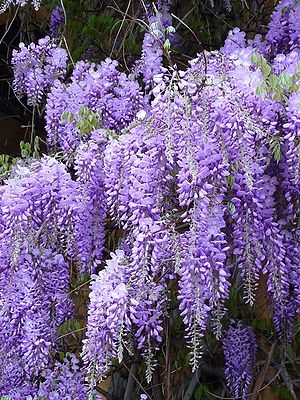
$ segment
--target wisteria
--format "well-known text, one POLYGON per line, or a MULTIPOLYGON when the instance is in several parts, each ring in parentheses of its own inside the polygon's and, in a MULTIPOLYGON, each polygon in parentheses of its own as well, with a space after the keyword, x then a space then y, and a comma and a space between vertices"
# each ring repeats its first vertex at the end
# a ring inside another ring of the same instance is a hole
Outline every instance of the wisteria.
MULTIPOLYGON (((35 399, 45 398, 48 400, 55 400, 59 398, 64 399, 86 400, 88 388, 84 384, 84 375, 79 365, 79 361, 73 354, 69 354, 62 362, 56 362, 54 368, 45 371, 45 381, 41 384, 36 396, 35 399)), ((97 399, 102 399, 98 395, 97 399)))
POLYGON ((97 128, 114 129, 119 131, 132 121, 139 111, 143 108, 144 102, 140 87, 136 81, 130 79, 124 74, 117 70, 117 62, 107 59, 98 66, 84 62, 78 62, 75 67, 69 85, 56 80, 47 99, 46 118, 46 128, 48 135, 48 142, 51 147, 59 146, 66 152, 75 150, 81 140, 88 137, 88 135, 83 136, 80 127, 80 116, 79 112, 83 107, 87 107, 94 112, 98 112, 97 119, 97 128), (74 117, 63 121, 62 116, 63 112, 67 112, 74 117))
POLYGON ((257 294, 262 279, 266 280, 265 294, 272 319, 272 335, 286 348, 293 340, 295 322, 300 310, 299 270, 300 102, 299 1, 281 0, 272 15, 267 34, 250 38, 238 28, 231 30, 221 50, 202 51, 182 70, 172 62, 171 42, 174 31, 168 2, 158 2, 156 9, 148 15, 141 55, 132 73, 126 75, 117 61, 107 58, 98 65, 83 61, 78 61, 66 79, 67 53, 54 42, 63 20, 60 8, 53 11, 50 28, 53 38, 47 37, 13 52, 14 90, 18 96, 26 95, 29 105, 45 107, 47 140, 52 156, 18 162, 0 188, 0 283, 1 287, 0 340, 0 395, 8 395, 13 399, 29 397, 92 399, 97 386, 117 364, 126 366, 141 359, 147 384, 153 383, 163 353, 170 376, 169 346, 179 329, 189 354, 187 359, 192 371, 197 373, 208 347, 207 332, 214 343, 222 344, 228 395, 246 399, 256 372, 256 339, 251 327, 243 325, 243 312, 256 312, 257 294), (73 304, 69 295, 73 274, 79 279, 90 277, 89 296, 83 345, 75 355, 66 353, 61 357, 57 329, 73 317, 73 304), (242 309, 236 322, 230 319, 233 295, 242 309))
POLYGON ((247 391, 250 384, 256 356, 256 347, 255 338, 251 327, 243 327, 240 322, 234 322, 227 330, 222 340, 223 348, 225 359, 226 367, 225 371, 228 388, 230 389, 231 394, 237 398, 240 398, 244 400, 247 398, 247 391))
POLYGON ((158 9, 155 15, 149 15, 147 23, 147 32, 145 33, 143 41, 141 58, 136 65, 136 72, 140 72, 143 77, 144 82, 146 86, 146 90, 150 88, 153 84, 153 79, 155 75, 162 72, 163 64, 163 58, 164 50, 169 51, 171 45, 172 35, 175 31, 174 27, 172 25, 172 18, 170 14, 168 2, 158 2, 158 9))
POLYGON ((104 248, 105 235, 104 230, 104 222, 106 215, 106 207, 105 178, 103 168, 103 153, 106 141, 102 131, 98 132, 94 130, 91 140, 82 144, 78 147, 75 159, 75 166, 79 193, 75 227, 77 253, 79 257, 82 270, 89 272, 94 271, 101 261, 104 248))
POLYGON ((28 103, 32 105, 37 105, 42 102, 43 94, 49 89, 50 89, 55 81, 63 78, 66 72, 67 62, 67 51, 57 46, 49 36, 39 40, 37 45, 32 42, 27 48, 24 43, 19 43, 20 51, 13 50, 12 64, 14 71, 14 75, 13 88, 18 97, 27 96, 28 103))
POLYGON ((0 6, 0 13, 2 13, 4 12, 11 7, 21 6, 22 7, 26 5, 30 5, 30 4, 34 6, 35 10, 37 10, 40 8, 42 1, 43 0, 2 0, 0 6))
POLYGON ((64 13, 62 7, 57 7, 51 12, 50 24, 49 26, 51 35, 54 37, 58 36, 65 22, 65 18, 64 13))
POLYGON ((13 174, 1 188, 1 306, 2 310, 0 319, 1 329, 0 349, 1 357, 6 360, 5 384, 1 382, 1 394, 5 395, 5 390, 11 389, 10 385, 20 386, 24 380, 30 382, 50 364, 49 352, 55 348, 56 328, 72 316, 73 306, 68 296, 69 280, 69 268, 67 252, 71 235, 72 215, 75 209, 76 185, 71 179, 64 166, 52 158, 46 157, 39 161, 34 161, 28 166, 18 165, 13 174), (19 366, 20 362, 24 367, 20 370, 19 366))

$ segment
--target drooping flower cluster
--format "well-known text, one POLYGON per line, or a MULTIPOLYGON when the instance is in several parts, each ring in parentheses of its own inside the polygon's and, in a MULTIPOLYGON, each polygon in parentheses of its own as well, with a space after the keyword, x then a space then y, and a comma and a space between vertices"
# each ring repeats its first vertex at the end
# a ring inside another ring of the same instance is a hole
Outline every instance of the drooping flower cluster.
MULTIPOLYGON (((243 297, 250 306, 254 304, 259 277, 266 273, 268 295, 273 304, 274 323, 279 336, 291 339, 294 320, 300 309, 299 236, 300 145, 299 60, 297 17, 300 5, 289 0, 282 0, 273 14, 269 33, 264 41, 259 35, 250 41, 238 28, 231 31, 221 51, 205 52, 195 58, 186 71, 161 68, 167 29, 171 24, 162 7, 152 21, 144 41, 141 73, 146 84, 144 97, 139 85, 132 77, 118 71, 116 62, 108 59, 98 65, 78 62, 68 83, 54 80, 55 62, 40 60, 35 48, 48 46, 51 41, 29 46, 14 54, 15 90, 27 94, 30 104, 38 104, 45 90, 51 89, 47 99, 46 126, 49 145, 62 151, 75 172, 73 179, 56 159, 46 158, 27 167, 19 166, 1 190, 1 283, 0 346, 1 357, 8 361, 1 367, 8 383, 0 380, 1 394, 13 386, 28 394, 35 377, 47 372, 50 377, 40 388, 55 396, 48 385, 51 379, 65 382, 70 371, 77 375, 77 367, 52 366, 48 353, 54 346, 56 327, 71 314, 67 295, 69 260, 74 261, 81 271, 93 273, 86 336, 82 357, 92 386, 104 376, 113 358, 121 360, 134 354, 142 355, 145 361, 147 381, 151 380, 156 363, 155 356, 162 343, 171 298, 175 297, 183 320, 186 342, 190 350, 193 371, 199 367, 206 330, 210 328, 219 340, 222 335, 222 319, 226 313, 225 302, 229 298, 231 282, 243 281, 243 297), (123 234, 103 271, 99 271, 104 248, 106 213, 123 234), (30 75, 26 85, 26 64, 21 68, 21 58, 30 59, 31 52, 34 56, 29 69, 39 76, 30 75)), ((234 396, 246 397, 255 360, 256 346, 252 330, 236 322, 223 335, 227 382, 234 396)), ((68 394, 74 390, 65 383, 68 394)))
POLYGON ((46 128, 48 135, 48 142, 53 147, 58 146, 66 152, 74 151, 80 141, 89 135, 82 137, 80 126, 80 117, 79 112, 83 107, 87 107, 95 113, 98 112, 98 128, 113 129, 119 131, 130 123, 136 115, 139 110, 143 108, 144 103, 140 88, 137 82, 129 79, 125 74, 118 71, 116 67, 118 62, 107 59, 98 66, 84 62, 78 62, 73 72, 70 84, 66 84, 56 81, 48 97, 46 112, 46 128), (64 111, 72 114, 72 118, 70 118, 66 121, 62 121, 61 117, 64 111))
POLYGON ((1 395, 13 387, 18 388, 24 382, 31 382, 50 364, 49 352, 55 349, 56 329, 72 315, 72 303, 68 297, 69 279, 68 249, 71 237, 72 215, 75 208, 76 186, 64 166, 52 158, 45 157, 40 161, 33 162, 28 166, 18 165, 11 178, 7 180, 1 190, 1 269, 0 273, 1 291, 0 299, 2 311, 0 317, 1 334, 0 339, 0 352, 5 375, 1 374, 1 395))
POLYGON ((172 18, 169 10, 170 6, 169 1, 158 1, 158 8, 155 14, 150 14, 147 23, 147 31, 144 36, 142 47, 142 51, 141 58, 138 62, 135 69, 142 75, 147 90, 153 86, 153 76, 163 71, 163 57, 164 49, 169 52, 172 39, 173 39, 175 30, 172 26, 172 18))
POLYGON ((155 118, 150 119, 149 126, 142 121, 135 124, 128 135, 122 135, 119 140, 112 140, 106 149, 105 160, 105 170, 107 178, 107 200, 111 216, 127 233, 124 243, 124 249, 129 260, 130 282, 132 289, 131 295, 136 303, 135 318, 131 323, 136 329, 137 346, 146 358, 148 379, 151 379, 154 351, 161 340, 163 306, 167 299, 164 295, 168 268, 171 268, 170 249, 168 249, 170 241, 170 233, 168 227, 162 219, 162 212, 169 188, 169 173, 170 169, 164 150, 163 136, 159 134, 160 128, 156 123, 155 118))
POLYGON ((2 1, 1 2, 0 9, 0 13, 6 12, 8 8, 15 6, 20 6, 22 7, 26 5, 31 4, 34 6, 35 10, 37 10, 40 8, 42 1, 43 0, 4 0, 2 1))
POLYGON ((268 49, 271 54, 285 54, 295 50, 300 51, 300 29, 299 24, 300 10, 299 3, 294 0, 281 0, 279 3, 271 18, 272 18, 270 23, 268 32, 266 36, 266 42, 268 45, 268 49))
POLYGON ((61 7, 57 7, 53 9, 51 13, 50 24, 49 29, 50 27, 50 32, 52 37, 54 37, 58 36, 61 30, 63 25, 65 22, 65 18, 63 10, 61 7))
POLYGON ((231 324, 224 335, 222 339, 223 350, 225 358, 225 362, 226 366, 225 373, 228 387, 232 395, 243 400, 247 399, 247 391, 252 379, 252 374, 256 359, 256 344, 254 334, 251 327, 243 327, 239 321, 231 324))
POLYGON ((76 151, 75 162, 75 167, 79 194, 75 225, 76 245, 78 257, 79 257, 82 271, 92 273, 102 260, 105 239, 104 224, 104 220, 106 216, 106 211, 105 178, 103 168, 103 154, 105 145, 105 141, 102 131, 94 131, 90 140, 86 143, 81 144, 76 151))
POLYGON ((39 40, 37 45, 32 43, 27 47, 22 43, 19 44, 20 50, 13 50, 12 65, 14 73, 13 89, 18 97, 25 95, 30 105, 37 105, 41 103, 44 93, 51 88, 54 82, 64 77, 67 65, 67 54, 65 50, 59 47, 48 36, 39 40))
POLYGON ((277 188, 281 179, 274 157, 273 135, 277 135, 283 124, 278 115, 285 110, 283 105, 268 98, 257 97, 255 89, 264 77, 265 71, 253 68, 252 53, 264 48, 259 37, 247 43, 244 33, 236 29, 229 36, 222 51, 227 58, 217 52, 210 53, 207 60, 202 55, 191 62, 191 66, 186 72, 160 73, 154 77, 154 98, 150 112, 137 115, 139 120, 128 127, 130 133, 110 141, 105 151, 108 203, 111 215, 125 230, 124 248, 133 272, 138 264, 137 275, 140 283, 144 281, 140 273, 146 269, 148 278, 157 284, 157 271, 164 266, 163 257, 159 259, 161 264, 152 265, 159 252, 152 232, 165 232, 167 268, 164 277, 178 280, 180 309, 185 326, 187 342, 191 350, 191 362, 194 369, 198 366, 202 349, 202 339, 209 323, 218 338, 221 334, 221 320, 225 313, 224 302, 229 296, 231 265, 237 266, 237 273, 244 282, 244 298, 250 304, 254 304, 259 274, 268 273, 268 292, 274 303, 274 321, 278 331, 282 333, 294 318, 298 295, 293 288, 298 284, 297 263, 298 256, 295 251, 291 252, 290 233, 284 239, 276 195, 277 188), (182 232, 178 227, 182 222, 185 228, 182 232))
MULTIPOLYGON (((88 390, 87 385, 86 386, 83 372, 79 365, 78 366, 79 361, 73 354, 69 354, 68 357, 61 362, 56 362, 53 368, 45 371, 45 379, 41 384, 34 399, 44 399, 51 400, 64 399, 69 400, 73 399, 80 400, 85 400, 88 398, 87 391, 88 390)), ((96 400, 96 396, 92 398, 96 400)))

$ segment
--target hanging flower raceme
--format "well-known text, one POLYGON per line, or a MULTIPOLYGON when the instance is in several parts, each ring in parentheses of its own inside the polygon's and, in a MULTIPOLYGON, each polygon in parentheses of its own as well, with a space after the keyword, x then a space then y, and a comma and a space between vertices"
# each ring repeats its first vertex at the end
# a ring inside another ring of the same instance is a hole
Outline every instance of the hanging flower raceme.
POLYGON ((225 372, 228 388, 233 396, 237 397, 241 396, 242 400, 246 400, 247 396, 247 391, 252 379, 252 375, 256 357, 256 344, 254 335, 251 327, 243 327, 239 321, 231 324, 225 333, 222 339, 223 349, 225 360, 226 368, 225 372))
POLYGON ((144 36, 142 47, 141 59, 137 63, 134 70, 142 75, 145 85, 146 92, 155 85, 153 79, 155 75, 160 74, 163 70, 163 60, 164 48, 167 52, 170 50, 171 42, 174 37, 175 28, 172 25, 172 18, 170 12, 170 5, 168 1, 159 1, 156 13, 149 16, 147 22, 147 31, 144 36))
MULTIPOLYGON (((64 399, 69 400, 73 399, 80 400, 86 400, 88 397, 88 388, 85 384, 85 381, 82 369, 79 366, 79 360, 72 354, 68 354, 66 358, 61 362, 56 362, 53 368, 45 371, 45 379, 41 384, 34 399, 38 400, 39 399, 44 398, 48 400, 64 399)), ((101 397, 94 395, 93 399, 101 399, 101 397)))
POLYGON ((104 220, 106 216, 106 207, 105 178, 103 167, 103 157, 105 145, 105 140, 102 131, 94 131, 91 139, 87 142, 80 145, 77 149, 75 157, 75 167, 79 194, 78 201, 78 206, 76 214, 75 230, 76 242, 76 253, 80 260, 82 271, 92 273, 102 260, 102 255, 104 247, 105 234, 104 229, 104 220))
POLYGON ((54 37, 58 36, 59 34, 62 30, 62 28, 65 23, 65 16, 62 8, 61 7, 57 7, 52 10, 50 21, 50 27, 49 25, 51 36, 54 37))
POLYGON ((42 1, 43 0, 4 0, 0 3, 2 3, 0 6, 0 13, 7 11, 7 9, 14 6, 14 7, 19 6, 23 7, 23 6, 32 4, 34 7, 36 11, 40 8, 42 1))
POLYGON ((299 25, 300 9, 300 5, 298 1, 294 0, 281 0, 273 14, 272 14, 268 32, 266 36, 266 42, 268 46, 268 52, 271 56, 273 55, 289 53, 291 50, 295 49, 299 50, 300 40, 300 29, 299 25))
MULTIPOLYGON (((21 382, 26 378, 29 382, 47 367, 51 360, 49 353, 54 347, 57 328, 72 315, 72 303, 68 297, 69 277, 68 251, 72 240, 73 215, 75 211, 77 194, 76 185, 66 171, 65 166, 47 156, 40 161, 34 161, 28 166, 17 165, 12 175, 1 188, 1 267, 0 278, 1 284, 0 347, 1 358, 6 359, 8 363, 16 363, 23 366, 19 377, 14 378, 21 382)), ((6 394, 3 387, 1 394, 6 394)), ((10 369, 15 375, 14 368, 10 369)), ((11 379, 6 376, 7 382, 11 379)))
POLYGON ((118 71, 117 62, 107 59, 99 65, 79 61, 67 83, 55 78, 65 70, 65 61, 58 66, 58 56, 65 60, 65 54, 48 38, 14 53, 15 91, 26 94, 31 104, 39 104, 43 93, 51 88, 47 98, 46 115, 48 142, 52 148, 59 148, 74 161, 74 180, 59 162, 46 157, 27 166, 19 165, 1 189, 0 242, 1 267, 0 272, 0 356, 5 362, 0 368, 0 394, 19 396, 77 397, 84 399, 83 377, 75 359, 54 364, 48 354, 55 351, 56 328, 71 315, 72 308, 68 296, 70 259, 82 272, 93 273, 86 336, 82 355, 90 383, 91 394, 98 380, 104 377, 113 359, 124 360, 137 354, 145 360, 147 381, 151 381, 158 351, 163 343, 171 299, 176 299, 182 319, 193 371, 199 367, 206 330, 211 328, 217 339, 222 338, 226 365, 226 377, 233 396, 246 398, 255 362, 255 340, 251 329, 234 322, 223 335, 222 324, 232 280, 239 279, 243 282, 245 302, 253 306, 260 274, 267 274, 267 292, 273 304, 274 323, 279 337, 291 339, 294 319, 300 308, 299 273, 299 131, 299 56, 296 20, 299 5, 289 0, 283 0, 273 16, 265 41, 260 36, 250 41, 238 28, 231 31, 221 51, 204 52, 191 61, 186 71, 162 68, 163 48, 167 56, 171 21, 168 11, 169 2, 158 2, 158 13, 150 18, 149 29, 144 39, 140 69, 145 85, 145 96, 134 78, 118 71), (104 223, 107 215, 121 237, 102 271, 100 265, 103 256, 105 237, 104 223), (273 35, 276 25, 280 26, 279 36, 273 35))
POLYGON ((165 287, 166 278, 172 273, 170 253, 167 249, 170 243, 169 227, 163 221, 164 202, 168 197, 170 177, 170 167, 167 161, 164 146, 164 137, 160 133, 160 127, 154 116, 147 121, 139 122, 131 128, 130 133, 112 141, 106 150, 105 169, 107 176, 108 205, 112 217, 126 231, 126 250, 130 265, 130 281, 133 289, 132 294, 134 300, 137 304, 134 325, 137 329, 136 334, 137 346, 145 357, 147 365, 147 378, 151 380, 151 375, 154 364, 154 355, 157 345, 161 340, 162 321, 163 309, 166 302, 165 287))
POLYGON ((135 312, 136 302, 131 299, 129 293, 131 289, 129 280, 130 276, 130 272, 128 266, 128 260, 123 252, 117 249, 116 253, 111 253, 111 260, 108 259, 106 268, 97 275, 93 276, 93 282, 91 286, 90 303, 88 314, 88 323, 87 338, 84 343, 83 358, 88 367, 88 371, 90 379, 93 385, 95 380, 103 377, 112 359, 118 357, 120 362, 123 358, 124 346, 128 332, 131 328, 131 317, 135 312))
POLYGON ((63 49, 57 46, 50 37, 46 37, 39 40, 37 45, 32 43, 27 47, 22 43, 19 44, 20 50, 14 50, 12 58, 12 66, 14 74, 13 88, 17 96, 20 97, 24 95, 27 96, 28 104, 37 105, 41 103, 43 96, 52 86, 55 80, 63 78, 66 72, 67 62, 67 52, 63 49))
POLYGON ((59 147, 66 153, 75 150, 81 141, 89 137, 88 132, 82 132, 84 121, 84 115, 79 111, 85 108, 96 114, 96 119, 94 128, 114 129, 118 132, 132 121, 138 112, 143 108, 144 102, 140 88, 137 82, 128 78, 125 74, 118 71, 117 68, 118 62, 107 59, 98 66, 83 62, 78 62, 73 72, 70 84, 66 84, 56 81, 48 97, 46 109, 46 128, 48 136, 48 142, 51 147, 59 147), (62 117, 63 113, 68 113, 69 117, 64 120, 62 117))

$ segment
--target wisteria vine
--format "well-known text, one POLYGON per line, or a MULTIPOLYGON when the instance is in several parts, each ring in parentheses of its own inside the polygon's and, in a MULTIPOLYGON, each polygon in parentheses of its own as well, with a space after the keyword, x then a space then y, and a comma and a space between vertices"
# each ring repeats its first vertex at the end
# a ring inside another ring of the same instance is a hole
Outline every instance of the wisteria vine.
MULTIPOLYGON (((267 35, 249 39, 237 28, 231 30, 221 50, 199 53, 186 70, 163 63, 165 55, 169 64, 173 30, 168 1, 147 16, 148 29, 144 37, 141 58, 134 66, 131 74, 121 73, 118 63, 108 58, 98 65, 83 61, 77 63, 68 79, 64 79, 67 67, 67 53, 54 40, 64 20, 58 8, 53 12, 51 22, 52 38, 47 37, 13 52, 14 89, 17 96, 25 95, 30 106, 45 105, 47 139, 50 150, 59 152, 54 156, 18 163, 0 188, 1 269, 0 320, 0 395, 8 395, 11 399, 34 398, 88 398, 116 360, 120 363, 138 355, 144 360, 146 380, 151 382, 167 333, 174 304, 181 320, 192 370, 197 371, 205 350, 204 338, 209 330, 223 344, 226 383, 232 395, 245 399, 255 371, 256 344, 253 330, 239 321, 229 321, 228 306, 232 291, 240 284, 247 307, 255 306, 258 285, 262 275, 267 277, 266 291, 278 337, 286 344, 293 340, 293 327, 300 309, 299 235, 300 143, 300 31, 299 27, 300 3, 292 0, 282 0, 272 15, 267 35), (71 353, 58 362, 59 343, 56 339, 59 326, 72 318, 73 306, 69 295, 71 266, 82 276, 89 273, 91 280, 86 331, 81 356, 83 367, 71 353), (106 256, 106 231, 109 224, 119 232, 113 252, 106 256)), ((26 2, 4 2, 3 9, 26 2)), ((37 9, 41 2, 32 2, 37 9)))

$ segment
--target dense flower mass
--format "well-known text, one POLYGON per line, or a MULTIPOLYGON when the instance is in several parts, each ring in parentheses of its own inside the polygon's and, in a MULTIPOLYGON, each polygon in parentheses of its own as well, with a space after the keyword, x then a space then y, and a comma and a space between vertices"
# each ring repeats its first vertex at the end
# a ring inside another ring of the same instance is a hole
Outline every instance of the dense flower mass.
POLYGON ((252 329, 249 327, 243 327, 240 322, 233 323, 227 330, 222 340, 224 353, 225 357, 226 367, 225 371, 228 388, 229 388, 232 395, 243 400, 247 399, 247 390, 251 381, 252 374, 252 370, 255 364, 256 352, 256 347, 255 338, 252 329))
POLYGON ((103 132, 94 131, 91 140, 80 145, 77 150, 75 158, 75 166, 79 195, 77 199, 78 203, 75 226, 76 244, 78 256, 79 257, 82 271, 92 273, 102 260, 102 256, 104 248, 105 235, 104 228, 104 220, 106 216, 106 207, 105 178, 103 168, 103 153, 106 141, 103 136, 103 132))
POLYGON ((117 68, 118 62, 107 59, 99 65, 90 64, 86 62, 78 62, 73 72, 70 83, 65 84, 57 80, 55 82, 48 97, 46 111, 46 128, 48 135, 48 142, 53 147, 58 146, 66 152, 74 151, 79 144, 81 139, 88 138, 88 134, 84 135, 81 129, 81 118, 80 111, 83 107, 87 107, 92 111, 97 114, 97 124, 99 128, 109 129, 113 129, 118 132, 132 121, 136 115, 144 106, 144 102, 140 88, 137 82, 128 78, 125 74, 118 71, 117 68), (61 121, 63 112, 69 112, 72 116, 65 121, 61 121))
POLYGON ((182 325, 193 371, 197 371, 204 349, 204 337, 209 329, 222 342, 226 367, 225 374, 231 395, 246 399, 255 365, 256 344, 252 329, 236 322, 223 332, 232 293, 238 292, 247 309, 255 305, 260 276, 266 276, 266 290, 277 336, 285 343, 292 341, 295 320, 300 311, 299 234, 300 153, 299 28, 298 19, 300 4, 291 0, 282 0, 273 14, 266 37, 257 36, 250 40, 237 27, 231 31, 220 51, 201 52, 183 72, 176 66, 163 68, 163 54, 169 56, 168 45, 171 23, 167 2, 159 2, 158 12, 150 17, 149 30, 145 35, 139 69, 144 81, 144 92, 135 78, 118 70, 118 63, 108 58, 99 65, 81 61, 76 64, 70 78, 64 82, 61 78, 66 68, 66 53, 47 38, 13 53, 14 87, 17 94, 26 94, 29 104, 38 105, 46 91, 46 123, 47 139, 52 150, 59 150, 63 163, 49 157, 18 164, 0 189, 0 286, 0 358, 5 361, 0 368, 0 394, 9 394, 13 399, 37 394, 51 399, 56 397, 85 399, 88 383, 90 394, 115 362, 135 357, 144 359, 147 382, 151 381, 156 367, 158 350, 165 350, 174 313, 182 325), (72 315, 72 305, 68 297, 70 265, 81 275, 92 273, 86 333, 82 352, 83 372, 72 355, 60 364, 51 357, 59 350, 55 330, 72 315), (105 260, 108 245, 106 233, 110 228, 114 233, 112 251, 105 260))
POLYGON ((300 41, 300 31, 299 22, 300 12, 299 3, 294 0, 282 0, 278 5, 272 16, 272 19, 269 25, 269 30, 266 36, 266 41, 270 54, 286 54, 293 50, 299 51, 300 41))
POLYGON ((153 77, 163 71, 163 57, 164 49, 168 51, 171 43, 170 38, 172 41, 172 34, 175 30, 172 26, 172 19, 169 8, 170 8, 169 2, 159 1, 158 4, 158 9, 154 16, 149 14, 147 24, 147 31, 144 36, 142 47, 142 52, 141 57, 136 66, 136 71, 140 72, 146 86, 146 90, 153 86, 153 77))
POLYGON ((50 364, 49 352, 55 348, 56 328, 72 316, 72 303, 68 297, 69 279, 68 249, 71 237, 72 214, 75 208, 76 186, 62 164, 51 158, 46 157, 39 161, 34 161, 28 166, 18 165, 11 176, 1 188, 1 309, 0 324, 1 328, 0 345, 1 359, 6 360, 2 366, 6 371, 5 375, 1 374, 1 394, 5 395, 5 390, 21 387, 24 380, 30 382, 50 364))
MULTIPOLYGON (((74 355, 71 354, 61 362, 56 362, 53 368, 45 371, 45 381, 41 384, 36 396, 35 399, 39 399, 44 398, 48 400, 66 399, 87 400, 87 386, 84 385, 84 375, 78 364, 79 362, 74 355)), ((93 398, 96 400, 96 397, 93 398)))
POLYGON ((28 99, 28 103, 32 105, 36 105, 40 103, 43 97, 43 95, 53 84, 57 80, 63 77, 66 72, 67 62, 67 54, 65 50, 57 46, 50 37, 46 37, 39 40, 37 45, 32 43, 27 47, 22 43, 19 44, 20 49, 19 51, 15 50, 13 52, 12 63, 14 74, 13 88, 18 97, 25 95, 28 99))

